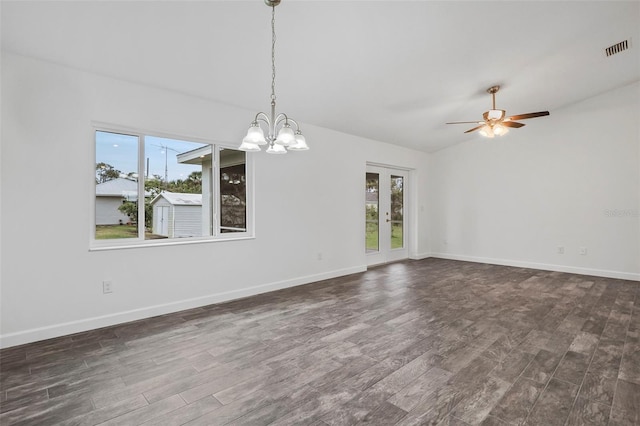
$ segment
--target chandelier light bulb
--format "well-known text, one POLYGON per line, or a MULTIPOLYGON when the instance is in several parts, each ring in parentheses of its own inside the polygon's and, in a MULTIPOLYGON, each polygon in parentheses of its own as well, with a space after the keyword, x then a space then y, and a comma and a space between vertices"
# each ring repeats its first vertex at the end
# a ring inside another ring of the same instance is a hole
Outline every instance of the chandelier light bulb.
POLYGON ((295 133, 291 128, 289 124, 285 124, 280 130, 276 139, 275 143, 287 147, 292 144, 295 140, 295 133))
POLYGON ((239 147, 238 149, 242 151, 250 152, 255 151, 260 151, 261 149, 257 144, 250 141, 245 138, 242 143, 239 147))
POLYGON ((270 154, 286 154, 287 150, 281 145, 276 143, 272 143, 267 149, 266 152, 270 154))
POLYGON ((267 143, 262 128, 255 121, 249 128, 247 135, 245 139, 250 142, 259 145, 266 145, 267 143))
POLYGON ((289 146, 288 149, 292 151, 300 151, 309 150, 305 137, 302 135, 300 131, 297 131, 295 137, 295 143, 289 146))

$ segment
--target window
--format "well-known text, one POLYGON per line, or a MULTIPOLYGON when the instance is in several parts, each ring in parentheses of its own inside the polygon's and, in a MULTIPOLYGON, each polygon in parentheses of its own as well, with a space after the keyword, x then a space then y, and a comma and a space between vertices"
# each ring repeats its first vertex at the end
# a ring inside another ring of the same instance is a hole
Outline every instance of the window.
POLYGON ((176 239, 209 240, 219 238, 250 236, 248 197, 249 192, 246 153, 223 145, 150 135, 134 132, 123 132, 104 129, 95 129, 95 220, 94 245, 98 247, 130 245, 145 242, 152 244, 176 239))

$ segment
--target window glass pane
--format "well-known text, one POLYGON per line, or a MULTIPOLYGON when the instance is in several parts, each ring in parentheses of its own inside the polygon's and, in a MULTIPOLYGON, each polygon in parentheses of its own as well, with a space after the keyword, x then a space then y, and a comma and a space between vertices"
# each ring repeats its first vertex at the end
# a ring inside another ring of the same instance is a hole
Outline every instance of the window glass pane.
POLYGON ((247 188, 247 159, 246 152, 187 140, 100 130, 96 132, 95 187, 95 239, 162 240, 184 238, 213 237, 226 233, 248 232, 247 198, 251 191, 251 187, 247 188))
POLYGON ((96 154, 95 165, 95 226, 95 239, 100 240, 109 239, 138 238, 138 213, 137 209, 138 177, 138 144, 139 138, 135 136, 101 131, 97 131, 95 137, 96 154))
POLYGON ((246 176, 246 153, 242 151, 225 148, 220 148, 220 171, 219 175, 220 195, 220 233, 241 232, 246 232, 246 226, 247 216, 246 211, 247 205, 246 176))
POLYGON ((149 136, 145 136, 145 239, 185 238, 207 236, 211 236, 212 220, 211 196, 212 192, 212 146, 208 144, 149 136))
POLYGON ((403 180, 403 176, 396 176, 392 175, 391 178, 391 249, 399 248, 403 248, 403 180))
POLYGON ((366 173, 365 199, 366 207, 366 251, 370 252, 379 251, 379 246, 379 175, 376 173, 366 173))

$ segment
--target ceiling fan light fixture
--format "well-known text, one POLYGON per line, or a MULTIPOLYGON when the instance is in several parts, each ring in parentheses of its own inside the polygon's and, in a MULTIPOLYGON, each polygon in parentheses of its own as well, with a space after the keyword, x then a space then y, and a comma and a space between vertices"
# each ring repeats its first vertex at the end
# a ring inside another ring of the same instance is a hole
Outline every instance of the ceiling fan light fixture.
POLYGON ((487 125, 485 125, 485 126, 481 128, 479 132, 480 134, 481 135, 488 138, 493 138, 495 135, 493 130, 491 126, 487 125))
POLYGON ((493 133, 496 135, 500 136, 504 135, 509 132, 509 129, 501 124, 496 124, 498 125, 493 126, 493 133))
POLYGON ((548 111, 544 111, 513 115, 506 118, 506 111, 501 109, 497 109, 495 105, 495 95, 501 87, 496 85, 486 90, 492 97, 492 108, 482 114, 484 121, 464 121, 448 122, 445 124, 466 124, 477 123, 479 125, 463 132, 466 133, 477 131, 483 136, 488 138, 492 138, 496 135, 501 136, 507 134, 510 128, 519 128, 525 125, 517 121, 521 120, 546 116, 550 115, 548 111))

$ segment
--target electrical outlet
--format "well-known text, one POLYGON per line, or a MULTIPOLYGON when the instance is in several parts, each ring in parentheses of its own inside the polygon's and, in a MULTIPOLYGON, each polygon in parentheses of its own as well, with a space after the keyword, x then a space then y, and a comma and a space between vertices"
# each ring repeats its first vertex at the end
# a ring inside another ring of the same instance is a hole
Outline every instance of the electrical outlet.
POLYGON ((113 285, 112 281, 108 280, 109 281, 103 281, 103 294, 113 293, 113 285))
POLYGON ((557 249, 557 253, 560 254, 564 254, 564 246, 558 246, 557 249))
POLYGON ((579 254, 582 255, 586 255, 587 253, 587 248, 585 247, 580 247, 579 250, 579 254))

